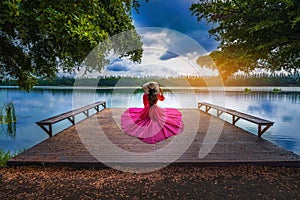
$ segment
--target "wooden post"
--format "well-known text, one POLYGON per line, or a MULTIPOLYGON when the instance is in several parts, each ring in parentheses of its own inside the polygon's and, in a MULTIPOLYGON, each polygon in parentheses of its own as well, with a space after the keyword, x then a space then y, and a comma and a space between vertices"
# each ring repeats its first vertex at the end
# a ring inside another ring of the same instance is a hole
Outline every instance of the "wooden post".
POLYGON ((218 119, 220 116, 223 112, 224 111, 217 110, 217 115, 218 119))
POLYGON ((75 125, 75 116, 73 115, 69 117, 68 116, 68 120, 74 125, 75 125))
POLYGON ((260 139, 262 134, 261 131, 261 124, 258 124, 258 136, 260 139))
POLYGON ((241 118, 234 115, 231 116, 233 116, 232 120, 232 124, 235 125, 235 123, 241 118))
POLYGON ((206 106, 206 113, 208 113, 208 112, 211 108, 212 107, 206 106))
POLYGON ((262 125, 260 124, 258 124, 258 137, 261 138, 261 135, 267 131, 272 125, 273 124, 269 124, 265 125, 265 126, 262 130, 262 125))
POLYGON ((52 137, 52 124, 49 124, 49 133, 48 131, 49 137, 52 137))
POLYGON ((81 112, 85 114, 87 118, 89 117, 89 113, 88 110, 81 112))

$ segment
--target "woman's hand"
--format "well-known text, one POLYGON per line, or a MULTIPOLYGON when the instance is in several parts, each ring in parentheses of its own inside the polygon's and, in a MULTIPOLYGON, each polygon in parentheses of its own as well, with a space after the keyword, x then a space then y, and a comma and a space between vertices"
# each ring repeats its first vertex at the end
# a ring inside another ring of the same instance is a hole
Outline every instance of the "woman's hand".
POLYGON ((161 95, 163 95, 163 89, 159 87, 159 92, 160 90, 161 95))

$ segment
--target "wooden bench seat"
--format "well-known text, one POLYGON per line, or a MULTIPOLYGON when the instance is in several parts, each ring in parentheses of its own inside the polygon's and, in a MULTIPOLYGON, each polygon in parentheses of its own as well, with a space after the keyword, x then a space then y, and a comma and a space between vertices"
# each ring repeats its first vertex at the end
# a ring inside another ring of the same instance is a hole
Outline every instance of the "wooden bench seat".
POLYGON ((51 137, 53 133, 52 132, 52 125, 63 120, 68 119, 74 126, 75 124, 75 116, 82 113, 86 115, 87 119, 90 115, 89 114, 89 110, 94 108, 98 113, 100 110, 99 106, 101 106, 104 108, 106 108, 106 102, 104 101, 100 101, 89 105, 63 113, 37 122, 35 123, 38 125, 51 137), (48 128, 45 127, 48 126, 48 128))
POLYGON ((230 109, 215 105, 205 102, 198 102, 198 108, 199 110, 203 106, 205 107, 205 111, 204 112, 208 113, 210 109, 215 109, 217 112, 217 117, 219 118, 222 113, 226 113, 232 115, 232 123, 234 126, 239 119, 243 119, 256 124, 258 125, 258 137, 262 137, 260 136, 267 131, 267 130, 275 123, 267 120, 247 114, 231 109, 230 109))

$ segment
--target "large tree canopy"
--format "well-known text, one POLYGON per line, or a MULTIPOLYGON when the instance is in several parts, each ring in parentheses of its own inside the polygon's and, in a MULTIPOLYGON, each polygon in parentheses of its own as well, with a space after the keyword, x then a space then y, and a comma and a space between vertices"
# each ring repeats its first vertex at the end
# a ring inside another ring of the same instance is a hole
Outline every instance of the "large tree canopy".
MULTIPOLYGON (((89 53, 95 47, 101 42, 107 41, 110 36, 129 30, 133 30, 130 35, 131 38, 125 39, 122 44, 126 45, 126 41, 134 39, 140 47, 142 46, 140 36, 135 32, 130 14, 131 6, 138 7, 138 1, 124 0, 111 0, 107 1, 99 0, 1 0, 0 5, 0 80, 9 77, 17 80, 17 84, 25 89, 30 89, 35 83, 36 77, 54 77, 58 71, 59 67, 66 71, 72 71, 77 64, 82 62, 89 53)), ((128 52, 123 52, 121 46, 112 49, 120 56, 129 56, 131 60, 139 62, 141 60, 142 52, 142 48, 128 52)), ((107 62, 103 54, 108 51, 109 45, 99 45, 99 52, 97 70, 100 70, 107 62)))
MULTIPOLYGON (((247 72, 256 68, 263 68, 274 71, 283 69, 287 71, 291 71, 299 68, 300 64, 300 1, 298 0, 199 0, 199 2, 193 3, 190 9, 195 16, 200 20, 204 19, 208 22, 213 23, 213 27, 209 31, 220 43, 218 49, 210 54, 221 74, 225 79, 233 73, 239 70, 247 72)), ((210 65, 206 62, 208 60, 205 56, 198 59, 198 63, 210 65)))

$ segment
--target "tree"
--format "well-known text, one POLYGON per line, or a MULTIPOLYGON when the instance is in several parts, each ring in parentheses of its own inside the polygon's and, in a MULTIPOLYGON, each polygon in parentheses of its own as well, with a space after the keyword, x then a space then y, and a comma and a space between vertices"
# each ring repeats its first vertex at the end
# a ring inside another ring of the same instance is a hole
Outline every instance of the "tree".
MULTIPOLYGON (((97 46, 97 53, 98 63, 97 67, 93 66, 96 70, 100 70, 109 62, 105 57, 105 53, 112 49, 118 56, 127 56, 136 62, 140 62, 142 54, 140 37, 135 31, 130 13, 132 5, 136 10, 139 5, 137 1, 125 0, 37 0, 1 0, 0 5, 0 77, 2 81, 5 78, 15 79, 20 87, 28 90, 35 84, 38 77, 54 78, 59 70, 70 71, 85 59, 89 52, 97 46), (100 43, 109 43, 109 37, 128 30, 133 30, 129 33, 130 37, 123 41, 121 46, 101 45, 97 45, 100 43), (128 40, 134 40, 139 48, 129 52, 124 52, 128 40)), ((94 70, 87 66, 85 70, 94 70)))
MULTIPOLYGON (((190 9, 193 15, 197 16, 199 21, 204 19, 209 23, 214 23, 209 32, 216 40, 220 41, 218 49, 210 54, 221 74, 225 79, 233 73, 239 70, 248 72, 256 68, 264 68, 268 70, 274 71, 283 69, 287 71, 292 71, 299 68, 300 64, 300 40, 299 36, 300 30, 300 0, 200 0, 196 3, 193 3, 190 9)), ((205 56, 198 59, 199 64, 204 64, 207 59, 205 56)), ((208 66, 212 66, 211 62, 208 66)))

